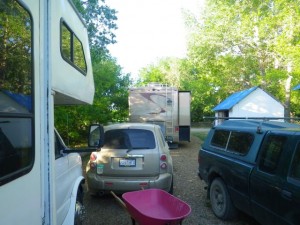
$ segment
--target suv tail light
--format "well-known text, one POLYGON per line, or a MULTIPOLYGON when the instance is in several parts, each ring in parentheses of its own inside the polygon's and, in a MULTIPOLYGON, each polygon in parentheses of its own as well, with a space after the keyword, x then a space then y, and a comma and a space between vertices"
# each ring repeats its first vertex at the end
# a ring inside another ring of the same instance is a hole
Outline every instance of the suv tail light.
POLYGON ((163 153, 160 157, 161 162, 162 161, 166 161, 167 160, 167 156, 164 154, 163 153))
POLYGON ((163 169, 167 169, 167 165, 166 160, 167 162, 167 156, 164 154, 163 153, 160 157, 161 162, 162 161, 160 165, 160 168, 163 169))

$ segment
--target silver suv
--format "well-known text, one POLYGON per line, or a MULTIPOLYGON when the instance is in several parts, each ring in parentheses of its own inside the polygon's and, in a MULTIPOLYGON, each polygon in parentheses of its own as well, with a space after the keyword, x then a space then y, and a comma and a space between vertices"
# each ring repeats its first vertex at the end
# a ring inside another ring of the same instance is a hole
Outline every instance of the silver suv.
POLYGON ((108 191, 113 191, 117 193, 150 188, 158 188, 173 193, 173 165, 168 145, 165 140, 159 125, 136 123, 124 123, 122 124, 116 124, 104 127, 104 145, 100 150, 91 154, 86 168, 88 189, 91 195, 103 194, 108 191))

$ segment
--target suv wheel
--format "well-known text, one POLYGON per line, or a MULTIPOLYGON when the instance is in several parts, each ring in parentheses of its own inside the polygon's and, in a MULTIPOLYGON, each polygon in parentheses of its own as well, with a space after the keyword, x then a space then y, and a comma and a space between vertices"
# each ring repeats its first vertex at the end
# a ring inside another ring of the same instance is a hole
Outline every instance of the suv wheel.
POLYGON ((225 220, 234 218, 236 216, 237 212, 236 208, 233 205, 229 195, 228 192, 227 188, 225 184, 221 178, 217 178, 212 181, 209 191, 211 206, 214 213, 217 217, 225 220))

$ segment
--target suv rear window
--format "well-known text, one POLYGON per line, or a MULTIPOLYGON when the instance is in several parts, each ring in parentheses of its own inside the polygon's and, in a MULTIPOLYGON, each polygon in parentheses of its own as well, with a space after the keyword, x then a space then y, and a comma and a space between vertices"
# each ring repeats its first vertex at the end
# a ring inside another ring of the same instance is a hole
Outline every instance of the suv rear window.
POLYGON ((211 143, 211 145, 223 150, 243 155, 247 154, 251 147, 254 139, 254 137, 251 133, 223 130, 216 130, 213 136, 211 143))
POLYGON ((118 129, 116 130, 110 130, 105 132, 104 148, 117 149, 152 149, 156 147, 153 132, 149 131, 150 130, 132 129, 118 129))

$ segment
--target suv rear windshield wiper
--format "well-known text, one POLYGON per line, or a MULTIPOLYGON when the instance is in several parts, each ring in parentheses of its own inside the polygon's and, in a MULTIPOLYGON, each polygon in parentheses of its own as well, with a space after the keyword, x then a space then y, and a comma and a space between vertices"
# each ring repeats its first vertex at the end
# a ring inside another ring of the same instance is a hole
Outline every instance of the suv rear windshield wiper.
POLYGON ((126 151, 127 153, 133 150, 144 149, 151 149, 148 147, 132 147, 130 148, 126 151))

